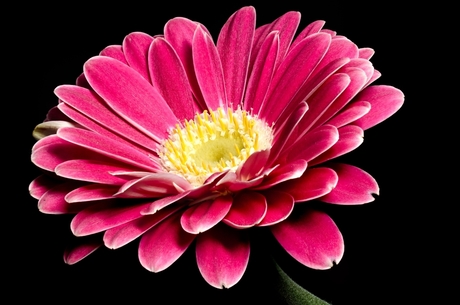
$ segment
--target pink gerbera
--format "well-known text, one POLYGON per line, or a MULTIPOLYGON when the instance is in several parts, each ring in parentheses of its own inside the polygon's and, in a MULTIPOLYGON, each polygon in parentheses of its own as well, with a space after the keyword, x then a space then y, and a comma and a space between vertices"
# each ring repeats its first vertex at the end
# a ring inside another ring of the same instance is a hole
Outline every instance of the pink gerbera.
POLYGON ((197 265, 205 280, 215 288, 231 287, 240 280, 247 266, 250 253, 249 228, 266 227, 286 251, 302 264, 315 269, 326 269, 341 260, 344 248, 342 235, 332 219, 324 211, 296 208, 307 201, 316 200, 330 204, 362 204, 372 201, 379 190, 377 183, 369 174, 352 165, 326 162, 357 148, 363 142, 363 131, 383 121, 399 109, 404 101, 402 92, 390 86, 371 85, 380 75, 371 64, 372 49, 358 47, 348 39, 323 28, 324 21, 312 22, 294 38, 300 19, 299 12, 288 12, 273 22, 256 28, 254 7, 244 7, 233 14, 223 27, 215 45, 208 31, 202 24, 183 18, 175 18, 167 22, 162 35, 151 36, 140 32, 128 34, 121 45, 110 45, 85 63, 83 73, 74 85, 58 86, 55 91, 60 102, 35 129, 34 136, 39 140, 32 149, 32 161, 45 172, 31 183, 30 192, 37 200, 40 211, 52 214, 75 213, 70 229, 82 242, 65 253, 65 262, 72 264, 84 258, 102 245, 115 249, 139 238, 138 256, 143 267, 154 272, 164 270, 177 260, 194 241, 197 265))

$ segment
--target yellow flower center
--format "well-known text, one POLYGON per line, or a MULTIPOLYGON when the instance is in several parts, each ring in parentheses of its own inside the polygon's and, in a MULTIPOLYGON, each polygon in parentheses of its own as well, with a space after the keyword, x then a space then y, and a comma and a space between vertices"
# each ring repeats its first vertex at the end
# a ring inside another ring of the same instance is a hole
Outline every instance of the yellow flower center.
POLYGON ((272 128, 263 121, 239 108, 234 112, 229 107, 226 112, 219 107, 216 111, 208 111, 195 115, 193 120, 185 120, 182 127, 178 124, 170 133, 168 138, 164 140, 158 152, 166 171, 182 176, 195 186, 201 185, 213 173, 228 170, 234 170, 253 153, 271 147, 273 136, 272 128))

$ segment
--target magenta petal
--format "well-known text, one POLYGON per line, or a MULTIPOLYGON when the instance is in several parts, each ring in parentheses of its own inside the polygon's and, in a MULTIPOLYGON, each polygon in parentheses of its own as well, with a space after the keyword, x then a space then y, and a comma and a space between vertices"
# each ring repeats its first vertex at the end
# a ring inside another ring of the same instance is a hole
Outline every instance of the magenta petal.
POLYGON ((293 160, 302 159, 308 162, 327 150, 337 142, 339 138, 339 134, 337 129, 333 126, 329 125, 323 125, 313 130, 302 137, 286 152, 281 153, 285 156, 285 160, 293 160))
POLYGON ((95 251, 103 245, 100 236, 87 236, 89 237, 79 238, 77 245, 70 247, 66 248, 64 255, 64 262, 67 264, 72 265, 80 261, 95 251))
POLYGON ((271 227, 272 233, 284 249, 295 259, 306 266, 315 269, 328 269, 332 267, 334 262, 339 263, 343 255, 344 249, 344 244, 342 235, 333 220, 324 212, 312 210, 307 210, 299 215, 292 215, 286 220, 276 225, 271 227))
POLYGON ((114 200, 109 201, 105 201, 91 206, 78 213, 72 220, 71 225, 71 230, 75 236, 85 236, 104 231, 111 228, 121 225, 138 218, 142 217, 141 211, 150 203, 127 205, 123 205, 120 201, 114 200))
POLYGON ((162 197, 162 198, 155 201, 148 205, 145 209, 141 211, 141 214, 146 215, 148 215, 156 213, 160 210, 178 201, 183 198, 187 197, 188 196, 190 192, 188 190, 187 192, 183 192, 172 196, 162 197))
POLYGON ((230 227, 223 225, 219 225, 214 227, 210 230, 198 235, 196 245, 196 257, 199 270, 206 282, 212 286, 220 289, 225 288, 229 288, 236 284, 242 277, 246 269, 249 260, 250 248, 249 240, 246 236, 244 231, 231 229, 230 227))
POLYGON ((325 23, 326 22, 322 20, 318 20, 313 22, 308 25, 297 35, 295 39, 292 43, 290 47, 291 50, 294 47, 299 43, 305 38, 319 32, 321 30, 325 23))
POLYGON ((199 105, 195 104, 192 93, 192 90, 184 68, 177 54, 170 44, 163 38, 155 38, 149 50, 149 67, 153 87, 156 87, 168 104, 178 119, 183 120, 192 118, 197 112, 201 112, 199 105))
POLYGON ((105 56, 110 57, 116 59, 125 64, 127 64, 125 56, 123 52, 123 49, 121 45, 110 45, 105 48, 99 53, 101 56, 105 56))
POLYGON ((374 55, 375 51, 373 49, 369 48, 360 48, 359 51, 359 58, 366 59, 368 60, 374 55))
POLYGON ((334 126, 338 128, 357 120, 369 112, 371 108, 371 104, 369 102, 361 101, 351 103, 344 108, 341 112, 336 115, 330 120, 326 123, 334 126))
POLYGON ((257 226, 270 226, 280 222, 286 219, 290 215, 293 210, 294 206, 294 198, 289 194, 281 191, 275 190, 268 190, 263 193, 267 201, 267 212, 265 216, 262 220, 257 226))
POLYGON ((244 228, 248 228, 258 224, 264 217, 266 213, 267 209, 267 203, 265 197, 261 194, 257 192, 248 191, 244 191, 237 194, 234 198, 233 203, 230 210, 226 216, 224 217, 223 222, 232 227, 240 229, 244 228))
POLYGON ((101 200, 113 198, 118 189, 118 186, 113 186, 98 184, 90 184, 77 188, 70 192, 65 196, 65 199, 68 203, 85 202, 101 200))
MULTIPOLYGON (((94 152, 93 154, 97 156, 99 154, 113 159, 117 161, 150 171, 157 171, 158 169, 156 164, 146 155, 134 149, 119 142, 92 132, 76 128, 68 127, 59 130, 58 135, 60 138, 94 152)), ((71 159, 86 159, 83 154, 71 159)), ((87 158, 91 160, 95 158, 87 158)))
POLYGON ((266 189, 282 182, 293 179, 298 178, 304 173, 307 167, 307 161, 300 159, 298 159, 283 165, 275 168, 266 178, 261 185, 253 189, 266 189))
POLYGON ((258 54, 260 47, 265 39, 266 36, 275 31, 279 32, 280 44, 279 53, 279 57, 278 64, 285 57, 298 26, 300 21, 300 12, 290 11, 281 16, 271 23, 266 25, 261 26, 257 28, 255 33, 253 51, 251 55, 251 62, 254 62, 255 58, 258 54))
POLYGON ((298 127, 301 132, 299 136, 305 135, 315 124, 325 114, 327 110, 336 100, 348 86, 351 82, 349 75, 344 73, 335 74, 328 78, 314 94, 307 100, 307 104, 311 106, 309 110, 302 119, 298 127))
POLYGON ((42 197, 46 192, 57 184, 62 182, 58 180, 54 179, 47 175, 43 174, 33 180, 29 185, 29 192, 32 197, 36 199, 40 199, 41 195, 42 197))
POLYGON ((261 184, 264 178, 263 174, 248 181, 243 181, 239 180, 237 175, 235 172, 229 171, 222 178, 216 185, 216 190, 220 190, 224 192, 230 191, 231 192, 237 192, 246 189, 252 188, 261 184))
POLYGON ((107 103, 114 111, 140 130, 154 139, 160 141, 168 135, 168 130, 177 123, 177 119, 166 102, 157 90, 139 74, 131 68, 116 60, 108 57, 99 56, 89 59, 84 66, 84 72, 91 86, 107 103), (163 118, 160 120, 155 120, 151 118, 163 118))
POLYGON ((255 152, 249 156, 247 160, 245 160, 243 164, 237 169, 236 174, 240 181, 247 181, 252 179, 260 175, 265 168, 265 166, 270 154, 270 149, 261 151, 255 152))
POLYGON ((338 174, 338 182, 335 188, 329 193, 320 199, 321 201, 329 203, 348 205, 368 203, 374 200, 373 194, 379 194, 379 188, 374 178, 366 172, 357 167, 345 164, 335 164, 330 166, 338 174))
POLYGON ((149 198, 162 197, 163 195, 176 194, 181 190, 187 190, 192 188, 190 184, 183 178, 177 175, 165 172, 155 173, 143 177, 139 179, 128 182, 122 186, 116 196, 122 198, 149 198))
POLYGON ((135 169, 127 167, 95 160, 69 160, 58 165, 55 169, 55 171, 58 176, 76 180, 106 184, 121 185, 127 181, 109 173, 122 170, 127 171, 131 171, 135 169))
POLYGON ((83 205, 72 205, 68 203, 65 199, 65 197, 69 192, 78 187, 82 184, 74 181, 68 181, 57 185, 51 188, 45 193, 41 197, 38 203, 38 207, 41 212, 47 214, 62 214, 75 213, 87 206, 83 205))
POLYGON ((146 232, 142 237, 139 245, 138 254, 141 265, 148 270, 154 272, 159 272, 167 268, 177 260, 186 250, 195 238, 196 235, 190 234, 184 231, 181 226, 177 215, 166 219, 146 232))
POLYGON ((297 132, 296 127, 303 117, 308 110, 308 106, 305 102, 301 102, 294 111, 290 114, 289 118, 285 124, 275 131, 274 142, 271 149, 271 154, 269 159, 268 164, 272 164, 278 157, 282 152, 285 147, 289 145, 289 139, 297 136, 297 132))
POLYGON ((338 176, 335 171, 329 168, 321 167, 313 168, 307 169, 303 175, 300 178, 291 180, 278 185, 276 189, 280 190, 289 194, 293 197, 296 202, 312 200, 328 194, 337 184, 338 180, 338 176))
POLYGON ((339 133, 339 140, 331 147, 325 152, 310 162, 310 166, 316 165, 332 159, 345 154, 353 150, 362 144, 363 140, 364 132, 360 127, 353 125, 348 125, 338 129, 339 133))
POLYGON ((193 36, 198 25, 197 23, 185 18, 179 17, 169 20, 166 24, 164 30, 164 38, 168 41, 175 51, 180 59, 183 65, 187 75, 196 100, 203 110, 207 108, 202 95, 196 76, 193 62, 192 47, 193 36))
MULTIPOLYGON (((99 131, 103 127, 108 130, 112 133, 117 135, 117 138, 127 138, 143 147, 152 149, 156 146, 156 142, 152 139, 144 134, 127 122, 114 113, 106 104, 104 100, 93 91, 75 86, 63 85, 56 88, 54 92, 62 101, 90 119, 102 127, 97 126, 99 131)), ((60 109, 68 115, 67 111, 64 110, 60 104, 60 109)), ((93 130, 90 126, 85 126, 88 127, 93 130)), ((105 131, 105 135, 109 132, 105 131)), ((85 125, 80 122, 78 123, 85 125)))
POLYGON ((278 32, 271 32, 266 38, 256 58, 248 81, 246 93, 244 97, 243 106, 244 109, 253 109, 253 114, 259 114, 261 106, 262 106, 266 97, 275 69, 275 65, 277 61, 279 46, 279 36, 278 32))
POLYGON ((31 159, 36 166, 49 171, 53 171, 58 165, 64 162, 72 159, 85 158, 92 158, 95 154, 87 149, 83 148, 58 138, 58 140, 54 141, 55 137, 54 136, 49 136, 40 140, 42 141, 37 142, 33 149, 31 159), (47 139, 53 137, 53 141, 51 142, 47 141, 47 139), (46 141, 48 144, 45 144, 46 141))
POLYGON ((226 216, 232 205, 232 196, 220 196, 215 199, 202 202, 196 204, 187 209, 182 215, 180 220, 183 229, 187 232, 192 234, 196 234, 201 233, 210 229, 218 223, 226 216))
POLYGON ((372 86, 365 89, 354 99, 358 101, 368 101, 371 105, 371 110, 366 115, 354 122, 354 124, 365 130, 376 125, 389 117, 397 111, 402 106, 404 99, 403 93, 399 90, 390 86, 381 85, 377 86, 372 86))
POLYGON ((242 102, 243 94, 246 86, 246 82, 249 64, 249 59, 253 40, 255 25, 255 9, 252 7, 244 7, 232 15, 222 28, 217 41, 217 49, 221 59, 228 101, 234 105, 234 108, 242 102))
POLYGON ((104 233, 103 239, 105 246, 111 249, 116 249, 121 247, 132 241, 154 226, 174 213, 177 212, 180 207, 174 207, 172 208, 166 208, 154 214, 150 215, 143 216, 139 218, 122 225, 109 229, 104 233))
MULTIPOLYGON (((343 68, 339 70, 348 75, 349 77, 349 83, 343 91, 326 110, 321 116, 315 123, 313 128, 319 126, 323 124, 331 118, 353 99, 358 93, 365 85, 368 79, 364 71, 358 68, 351 68, 349 67, 345 69, 343 68)), ((352 59, 347 65, 353 62, 352 59)), ((323 92, 318 94, 324 94, 323 92)))
POLYGON ((197 79, 207 106, 211 110, 215 110, 219 107, 226 109, 227 101, 222 66, 220 60, 219 55, 211 37, 207 34, 201 26, 198 26, 193 37, 193 44, 192 49, 194 66, 197 79))
POLYGON ((304 83, 309 77, 313 70, 324 55, 330 43, 330 36, 322 33, 318 33, 307 38, 297 45, 294 49, 290 51, 277 70, 274 75, 267 100, 261 112, 261 117, 266 119, 267 123, 270 124, 278 120, 282 112, 289 113, 298 105, 294 104, 290 104, 295 95, 304 83))
POLYGON ((342 58, 348 58, 350 59, 357 58, 359 54, 358 48, 353 42, 348 39, 344 37, 334 37, 331 42, 330 46, 327 52, 324 57, 316 68, 315 70, 315 74, 319 72, 327 65, 331 62, 337 59, 342 58))
POLYGON ((148 81, 150 80, 149 75, 146 53, 147 54, 151 43, 153 39, 150 35, 140 32, 133 32, 126 36, 123 42, 123 52, 125 55, 126 60, 129 65, 140 74, 148 81))

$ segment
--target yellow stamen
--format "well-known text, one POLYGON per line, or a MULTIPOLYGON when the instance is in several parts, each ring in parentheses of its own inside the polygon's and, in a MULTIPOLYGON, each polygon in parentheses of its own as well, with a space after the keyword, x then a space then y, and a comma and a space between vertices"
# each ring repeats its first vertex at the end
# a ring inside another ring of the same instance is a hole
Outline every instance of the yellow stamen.
POLYGON ((253 152, 270 148, 273 137, 272 128, 261 120, 247 112, 240 109, 233 110, 229 108, 225 111, 221 108, 214 110, 205 111, 201 114, 196 114, 193 120, 184 120, 182 129, 178 123, 167 138, 165 139, 157 152, 166 171, 182 176, 195 186, 199 186, 213 173, 228 170, 235 171, 253 152))

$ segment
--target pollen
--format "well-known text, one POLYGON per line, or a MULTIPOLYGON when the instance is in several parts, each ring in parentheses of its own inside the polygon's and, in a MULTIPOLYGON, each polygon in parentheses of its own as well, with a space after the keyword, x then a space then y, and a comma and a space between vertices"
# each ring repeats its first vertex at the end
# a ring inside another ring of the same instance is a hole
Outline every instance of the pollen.
POLYGON ((233 171, 253 153, 270 148, 273 140, 273 133, 272 128, 259 118, 239 108, 235 110, 219 108, 215 111, 209 110, 197 115, 191 120, 186 120, 171 130, 167 139, 165 139, 157 152, 166 171, 182 176, 194 186, 202 185, 207 178, 214 173, 229 170, 233 171))

